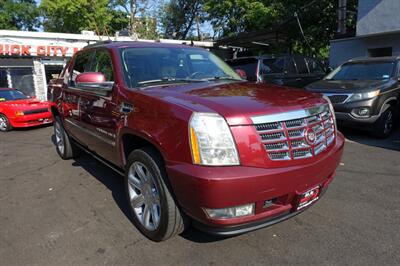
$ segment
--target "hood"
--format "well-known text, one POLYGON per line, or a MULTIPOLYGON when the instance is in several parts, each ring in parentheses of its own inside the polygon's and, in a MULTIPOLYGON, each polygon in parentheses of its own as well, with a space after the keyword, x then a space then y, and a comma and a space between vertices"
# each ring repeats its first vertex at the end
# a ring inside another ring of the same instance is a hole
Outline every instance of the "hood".
POLYGON ((8 101, 4 102, 0 102, 0 106, 20 111, 28 110, 32 110, 44 108, 47 108, 51 105, 47 102, 36 99, 24 99, 22 100, 8 101))
POLYGON ((392 85, 391 84, 396 81, 390 80, 322 80, 311 84, 306 87, 307 90, 312 92, 327 93, 352 93, 356 92, 367 91, 375 89, 380 89, 385 88, 392 85))
POLYGON ((326 103, 319 94, 310 93, 303 90, 264 84, 255 84, 247 82, 235 82, 225 83, 206 82, 202 83, 193 83, 188 85, 164 86, 148 88, 144 92, 154 97, 158 97, 166 101, 183 106, 197 112, 215 112, 225 117, 230 125, 239 125, 252 124, 250 117, 284 112, 302 109, 326 103))

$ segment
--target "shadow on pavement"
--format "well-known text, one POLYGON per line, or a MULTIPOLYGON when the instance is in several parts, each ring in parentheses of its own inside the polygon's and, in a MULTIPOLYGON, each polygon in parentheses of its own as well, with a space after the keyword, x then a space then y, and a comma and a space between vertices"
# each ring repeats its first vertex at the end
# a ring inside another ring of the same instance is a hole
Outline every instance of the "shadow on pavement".
POLYGON ((132 219, 129 212, 129 207, 125 196, 124 183, 123 177, 107 166, 100 162, 90 155, 84 152, 82 152, 78 157, 74 159, 73 166, 82 168, 92 176, 98 180, 110 190, 113 198, 117 205, 127 218, 132 222, 132 219))
MULTIPOLYGON (((100 162, 90 155, 84 152, 82 152, 78 157, 74 159, 73 166, 82 168, 92 176, 98 180, 110 190, 113 198, 117 205, 127 218, 131 222, 133 227, 133 219, 131 216, 128 203, 126 199, 124 185, 124 181, 123 177, 107 166, 100 162)), ((207 234, 200 231, 192 227, 190 227, 180 236, 190 241, 201 243, 205 243, 218 241, 226 239, 226 237, 220 237, 207 234)), ((50 140, 55 144, 55 136, 53 133, 50 140)))
POLYGON ((339 127, 339 131, 343 133, 348 140, 362 144, 370 146, 378 147, 393 150, 400 151, 400 127, 397 128, 388 138, 384 139, 380 139, 375 137, 368 132, 351 128, 339 127))

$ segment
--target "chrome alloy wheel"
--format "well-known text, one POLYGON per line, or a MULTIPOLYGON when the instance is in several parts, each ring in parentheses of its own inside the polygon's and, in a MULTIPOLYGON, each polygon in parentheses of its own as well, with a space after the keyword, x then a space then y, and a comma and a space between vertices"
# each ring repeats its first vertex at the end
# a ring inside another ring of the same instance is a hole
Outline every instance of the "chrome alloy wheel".
POLYGON ((5 131, 7 128, 7 121, 5 117, 0 116, 0 129, 1 131, 5 131))
POLYGON ((129 170, 128 177, 128 186, 130 203, 139 222, 149 231, 154 231, 158 228, 160 223, 161 209, 160 199, 153 175, 149 171, 146 166, 139 162, 134 162, 131 166, 129 170))
POLYGON ((56 144, 57 148, 62 155, 64 152, 65 147, 64 142, 63 134, 60 123, 59 122, 55 122, 55 132, 56 144))

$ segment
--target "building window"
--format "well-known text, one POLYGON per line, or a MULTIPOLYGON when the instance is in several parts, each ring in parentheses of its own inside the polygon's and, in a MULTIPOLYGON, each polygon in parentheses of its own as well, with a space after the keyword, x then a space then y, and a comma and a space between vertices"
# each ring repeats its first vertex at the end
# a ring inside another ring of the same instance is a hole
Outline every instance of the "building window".
POLYGON ((12 87, 21 91, 25 94, 29 96, 35 96, 35 87, 34 83, 33 76, 32 68, 28 68, 24 67, 26 68, 11 68, 9 69, 11 78, 11 81, 12 87))
POLYGON ((386 47, 382 48, 368 49, 368 53, 369 57, 377 57, 392 56, 392 47, 386 47))
POLYGON ((0 69, 0 88, 7 88, 8 86, 7 71, 6 69, 0 69))

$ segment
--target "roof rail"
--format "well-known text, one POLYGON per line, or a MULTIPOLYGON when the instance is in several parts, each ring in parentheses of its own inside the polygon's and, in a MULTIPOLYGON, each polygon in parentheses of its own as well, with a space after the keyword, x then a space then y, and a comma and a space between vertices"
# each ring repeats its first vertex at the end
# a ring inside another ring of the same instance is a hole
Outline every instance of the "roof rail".
POLYGON ((94 43, 88 45, 84 47, 84 49, 89 48, 95 47, 98 46, 105 44, 108 44, 113 42, 115 41, 110 40, 107 40, 103 41, 98 41, 94 43))

